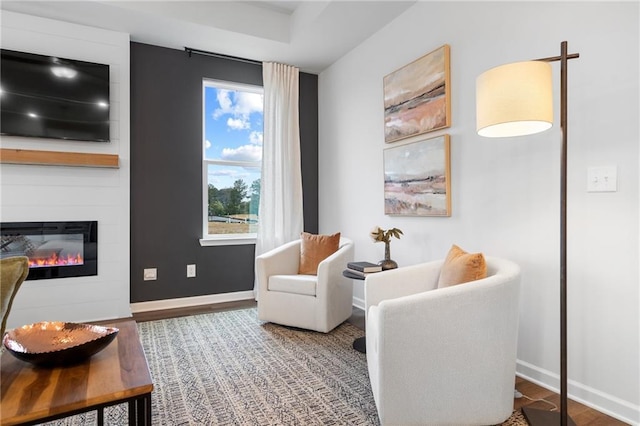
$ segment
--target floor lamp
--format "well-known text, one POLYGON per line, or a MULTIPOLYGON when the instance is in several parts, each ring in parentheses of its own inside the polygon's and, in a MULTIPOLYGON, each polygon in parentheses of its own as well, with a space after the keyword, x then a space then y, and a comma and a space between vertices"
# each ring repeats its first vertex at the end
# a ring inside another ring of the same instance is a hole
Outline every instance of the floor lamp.
POLYGON ((529 135, 549 129, 553 121, 553 89, 550 62, 561 61, 560 116, 562 138, 561 151, 561 195, 560 250, 560 383, 561 408, 560 413, 530 408, 522 408, 524 416, 531 425, 558 425, 566 426, 575 424, 568 414, 567 405, 567 230, 567 60, 578 58, 579 54, 568 54, 567 41, 562 41, 561 46, 561 55, 529 61, 503 65, 486 71, 477 78, 476 89, 477 130, 479 135, 487 137, 507 137, 529 135))

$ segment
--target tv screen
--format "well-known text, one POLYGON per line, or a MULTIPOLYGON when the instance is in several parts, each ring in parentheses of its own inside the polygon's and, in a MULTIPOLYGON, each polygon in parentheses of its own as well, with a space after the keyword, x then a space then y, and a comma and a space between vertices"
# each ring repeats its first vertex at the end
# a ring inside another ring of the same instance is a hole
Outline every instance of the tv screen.
POLYGON ((4 135, 86 141, 108 142, 110 138, 109 109, 109 65, 81 61, 1 49, 0 78, 0 133, 4 135))

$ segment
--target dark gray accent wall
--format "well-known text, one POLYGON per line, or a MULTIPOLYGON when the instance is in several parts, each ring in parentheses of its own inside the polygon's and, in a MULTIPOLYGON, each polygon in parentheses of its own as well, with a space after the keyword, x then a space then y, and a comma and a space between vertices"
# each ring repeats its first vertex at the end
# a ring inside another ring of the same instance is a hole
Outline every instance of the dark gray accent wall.
MULTIPOLYGON (((201 247, 199 243, 202 230, 202 79, 207 78, 250 84, 262 85, 262 66, 227 59, 196 55, 190 57, 183 51, 131 42, 131 302, 139 302, 252 290, 254 280, 254 245, 220 246, 201 247), (154 281, 143 281, 143 268, 158 268, 158 278, 154 281), (186 278, 186 264, 197 264, 197 277, 186 278)), ((300 119, 305 231, 316 233, 318 229, 318 153, 317 76, 300 72, 300 119)))
POLYGON ((318 80, 317 75, 300 73, 299 80, 300 99, 299 106, 299 113, 301 148, 301 164, 303 192, 304 224, 305 231, 312 233, 317 233, 319 228, 318 219, 318 105, 318 80))

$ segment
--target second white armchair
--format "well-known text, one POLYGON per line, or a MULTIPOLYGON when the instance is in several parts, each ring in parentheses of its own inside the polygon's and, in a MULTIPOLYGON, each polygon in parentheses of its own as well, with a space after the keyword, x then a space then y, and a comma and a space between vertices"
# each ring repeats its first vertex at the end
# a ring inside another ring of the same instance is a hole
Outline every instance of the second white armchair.
POLYGON ((365 280, 366 324, 366 352, 371 386, 381 422, 385 425, 477 425, 499 424, 512 414, 516 360, 519 302, 520 268, 511 261, 486 256, 487 278, 444 288, 437 288, 443 261, 425 263, 369 275, 365 280))

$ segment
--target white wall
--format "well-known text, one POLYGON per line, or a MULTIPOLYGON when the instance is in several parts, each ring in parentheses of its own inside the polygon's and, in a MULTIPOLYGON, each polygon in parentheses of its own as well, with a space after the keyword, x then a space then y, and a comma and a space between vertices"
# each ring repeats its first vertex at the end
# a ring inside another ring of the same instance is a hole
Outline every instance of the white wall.
POLYGON ((110 65, 111 143, 98 143, 7 137, 1 137, 2 148, 15 148, 92 153, 118 154, 120 166, 117 170, 86 167, 35 166, 1 164, 1 218, 2 222, 31 221, 98 220, 98 276, 26 281, 17 294, 7 327, 12 327, 44 320, 55 321, 89 321, 130 316, 129 299, 129 227, 129 187, 130 183, 129 130, 129 35, 125 34, 3 11, 1 47, 14 50, 50 55, 110 65))
MULTIPOLYGON (((356 242, 356 259, 376 261, 383 257, 383 244, 374 244, 367 235, 373 226, 402 228, 406 236, 391 243, 391 257, 403 266, 444 257, 453 242, 468 250, 512 259, 522 266, 523 278, 518 356, 518 373, 551 388, 558 389, 559 355, 559 188, 560 134, 558 126, 543 134, 506 140, 481 138, 475 134, 475 78, 485 70, 504 63, 560 55, 560 41, 568 40, 570 53, 579 52, 581 58, 569 62, 569 205, 568 210, 569 362, 570 396, 631 423, 640 422, 639 403, 639 218, 639 129, 639 3, 420 2, 322 73, 319 80, 320 112, 320 231, 324 233, 339 231, 356 242), (449 129, 385 146, 383 132, 383 77, 444 44, 451 45, 452 125, 449 129), (383 203, 383 148, 442 134, 451 134, 452 217, 446 218, 384 216, 383 203), (619 191, 612 193, 586 193, 587 167, 617 165, 619 191)), ((363 300, 362 282, 354 282, 356 305, 363 300)), ((559 91, 559 64, 554 62, 555 90, 559 91)))

